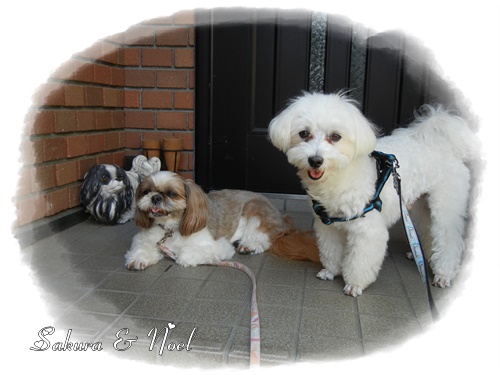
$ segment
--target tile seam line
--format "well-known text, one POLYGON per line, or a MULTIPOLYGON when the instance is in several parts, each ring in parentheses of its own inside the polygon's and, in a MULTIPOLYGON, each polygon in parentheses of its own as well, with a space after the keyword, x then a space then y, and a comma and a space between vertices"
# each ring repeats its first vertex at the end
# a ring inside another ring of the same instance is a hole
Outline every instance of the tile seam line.
MULTIPOLYGON (((144 296, 161 277, 163 273, 170 269, 171 265, 169 265, 163 272, 159 272, 149 286, 139 293, 135 293, 136 295, 135 297, 123 311, 119 314, 117 314, 116 318, 105 328, 98 334, 97 334, 95 339, 98 340, 104 339, 106 335, 117 322, 126 315, 126 312, 130 310, 137 302, 142 296, 144 296)), ((100 285, 113 274, 118 273, 118 268, 114 270, 103 280, 93 289, 97 291, 99 286, 100 285)), ((128 292, 120 292, 122 293, 135 294, 128 292)))
MULTIPOLYGON (((193 305, 203 289, 207 284, 209 280, 211 275, 215 272, 214 269, 211 269, 202 280, 201 284, 199 285, 198 289, 188 301, 186 305, 182 311, 178 314, 173 323, 177 325, 178 323, 182 321, 182 317, 185 316, 186 312, 190 310, 190 309, 193 305)), ((179 279, 179 277, 175 277, 173 278, 179 279)), ((208 266, 206 267, 210 267, 212 266, 208 266)), ((201 279, 196 279, 199 280, 201 279)))
MULTIPOLYGON (((406 287, 406 286, 403 281, 403 277, 396 261, 391 252, 390 256, 394 263, 397 273, 399 277, 399 282, 405 292, 404 295, 405 298, 410 305, 413 316, 417 322, 419 327, 422 332, 425 332, 425 327, 423 327, 415 309, 414 305, 411 300, 411 298, 406 287)), ((428 308, 427 311, 430 315, 430 308, 428 308)), ((427 298, 423 298, 426 299, 427 301, 427 298)))
POLYGON ((299 344, 301 332, 301 327, 303 315, 304 308, 305 296, 308 275, 306 266, 303 271, 303 280, 300 299, 299 306, 299 310, 297 318, 297 323, 296 321, 297 327, 296 332, 294 332, 294 341, 292 349, 293 353, 291 359, 295 362, 300 359, 300 355, 299 344))
MULTIPOLYGON (((222 352, 222 362, 228 365, 229 361, 229 357, 231 353, 231 349, 233 345, 238 329, 241 325, 246 314, 246 312, 250 310, 251 306, 252 289, 252 285, 250 285, 250 289, 247 293, 247 298, 246 296, 247 303, 245 303, 243 308, 238 318, 234 320, 234 325, 232 326, 230 334, 225 346, 222 352)), ((264 255, 258 267, 257 272, 252 271, 255 277, 257 305, 259 306, 258 295, 258 281, 264 267, 267 257, 266 259, 264 255)), ((259 311, 259 321, 260 319, 260 309, 259 311)))

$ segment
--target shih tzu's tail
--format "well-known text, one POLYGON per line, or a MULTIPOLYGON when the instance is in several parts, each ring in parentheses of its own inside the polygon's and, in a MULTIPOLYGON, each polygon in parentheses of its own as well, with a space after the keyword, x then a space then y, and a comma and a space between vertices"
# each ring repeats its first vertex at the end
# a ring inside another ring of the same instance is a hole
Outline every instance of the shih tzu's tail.
POLYGON ((269 251, 269 253, 281 258, 293 260, 310 261, 317 263, 320 263, 319 250, 313 231, 302 231, 298 229, 290 218, 285 217, 285 221, 287 229, 274 240, 269 251))

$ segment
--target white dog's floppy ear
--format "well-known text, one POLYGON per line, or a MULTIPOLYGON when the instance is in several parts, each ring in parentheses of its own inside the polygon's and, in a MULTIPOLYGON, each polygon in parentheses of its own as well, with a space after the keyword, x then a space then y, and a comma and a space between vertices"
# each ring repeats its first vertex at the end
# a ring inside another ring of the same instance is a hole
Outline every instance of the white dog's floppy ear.
POLYGON ((305 90, 299 95, 289 100, 285 108, 282 109, 281 112, 272 119, 269 126, 269 138, 274 146, 285 153, 290 149, 292 138, 292 124, 297 118, 301 111, 300 108, 301 99, 309 98, 313 95, 305 90))
POLYGON ((291 127, 292 121, 295 116, 295 109, 293 104, 283 110, 277 116, 273 118, 269 126, 269 137, 273 145, 281 151, 286 153, 290 147, 291 141, 291 127))
POLYGON ((352 114, 354 129, 354 142, 356 151, 356 155, 366 155, 371 153, 374 149, 376 145, 377 139, 378 129, 371 122, 367 120, 365 116, 361 113, 357 107, 352 106, 352 114))
POLYGON ((191 180, 186 180, 184 184, 186 196, 186 209, 180 225, 180 233, 184 236, 188 236, 202 229, 207 225, 209 213, 209 206, 208 199, 201 187, 196 184, 191 180))

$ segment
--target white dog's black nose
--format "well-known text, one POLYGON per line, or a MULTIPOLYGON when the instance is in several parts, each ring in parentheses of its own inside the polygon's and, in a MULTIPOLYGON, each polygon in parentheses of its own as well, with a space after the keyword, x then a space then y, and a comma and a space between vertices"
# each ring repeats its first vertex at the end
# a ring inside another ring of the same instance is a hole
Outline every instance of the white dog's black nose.
POLYGON ((159 195, 155 195, 151 197, 151 199, 152 203, 156 205, 161 203, 162 201, 162 197, 159 195))
POLYGON ((323 163, 324 160, 323 157, 319 156, 312 156, 308 158, 308 162, 311 167, 316 169, 320 167, 323 163))

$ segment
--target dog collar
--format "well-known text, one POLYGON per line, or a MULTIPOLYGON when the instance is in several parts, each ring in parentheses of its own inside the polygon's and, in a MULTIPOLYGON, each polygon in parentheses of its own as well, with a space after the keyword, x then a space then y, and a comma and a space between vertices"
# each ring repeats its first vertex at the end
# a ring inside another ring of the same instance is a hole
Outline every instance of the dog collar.
POLYGON ((375 209, 380 212, 382 209, 382 201, 380 198, 380 194, 384 186, 390 175, 390 174, 397 173, 396 170, 399 166, 398 161, 395 156, 391 154, 386 154, 378 151, 374 151, 369 155, 376 160, 377 172, 376 190, 374 196, 367 204, 361 213, 352 217, 331 217, 327 215, 326 210, 319 201, 312 199, 312 208, 316 214, 325 225, 329 225, 336 222, 347 222, 365 216, 365 214, 375 209))
POLYGON ((173 228, 165 229, 163 225, 159 224, 158 224, 162 229, 166 230, 165 235, 158 241, 156 245, 159 247, 167 240, 165 239, 172 237, 175 231, 173 228))

